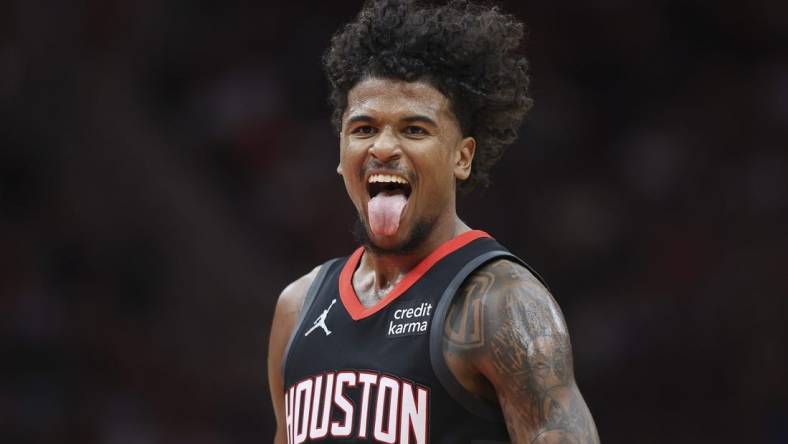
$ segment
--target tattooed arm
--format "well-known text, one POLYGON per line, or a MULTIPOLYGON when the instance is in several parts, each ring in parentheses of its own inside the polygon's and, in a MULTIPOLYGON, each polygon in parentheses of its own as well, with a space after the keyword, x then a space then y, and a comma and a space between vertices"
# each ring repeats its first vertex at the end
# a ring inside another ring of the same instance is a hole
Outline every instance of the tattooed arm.
POLYGON ((482 398, 497 399, 503 411, 512 443, 561 443, 582 444, 599 442, 594 422, 574 380, 571 348, 568 332, 559 308, 549 293, 530 272, 521 266, 505 260, 499 260, 484 266, 468 278, 449 310, 444 333, 444 354, 451 370, 465 387, 482 398))

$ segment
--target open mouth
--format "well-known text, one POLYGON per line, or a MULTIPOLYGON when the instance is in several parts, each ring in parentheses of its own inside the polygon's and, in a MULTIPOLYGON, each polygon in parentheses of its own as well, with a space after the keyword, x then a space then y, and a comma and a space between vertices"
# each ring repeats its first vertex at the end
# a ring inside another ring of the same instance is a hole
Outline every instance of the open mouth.
POLYGON ((396 175, 382 174, 374 174, 369 177, 367 184, 367 188, 370 198, 373 198, 382 192, 386 192, 387 195, 398 194, 403 194, 407 199, 411 193, 411 185, 405 178, 396 175))
POLYGON ((370 198, 367 204, 368 219, 371 232, 379 236, 391 236, 397 233, 407 205, 408 199, 411 193, 411 185, 406 179, 398 175, 384 174, 372 174, 367 181, 367 188, 370 198))

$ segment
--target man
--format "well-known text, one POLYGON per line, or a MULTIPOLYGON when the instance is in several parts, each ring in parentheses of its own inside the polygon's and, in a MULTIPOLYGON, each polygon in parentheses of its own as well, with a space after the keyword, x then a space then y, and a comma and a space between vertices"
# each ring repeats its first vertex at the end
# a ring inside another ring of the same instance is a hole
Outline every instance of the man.
POLYGON ((456 1, 436 8, 409 1, 372 1, 366 4, 357 18, 334 37, 324 61, 330 84, 341 148, 338 170, 359 216, 356 233, 362 245, 349 257, 329 261, 288 286, 280 296, 275 313, 269 349, 269 379, 277 422, 276 443, 330 442, 443 443, 598 443, 594 422, 574 381, 569 335, 558 306, 539 277, 484 232, 470 229, 456 214, 456 190, 486 184, 488 170, 511 141, 530 103, 525 60, 514 53, 523 35, 523 24, 496 9, 456 1))

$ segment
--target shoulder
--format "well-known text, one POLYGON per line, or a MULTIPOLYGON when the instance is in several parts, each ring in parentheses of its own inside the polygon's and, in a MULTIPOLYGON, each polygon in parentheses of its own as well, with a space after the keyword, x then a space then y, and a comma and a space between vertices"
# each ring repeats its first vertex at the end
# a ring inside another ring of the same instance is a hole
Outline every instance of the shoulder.
POLYGON ((548 289, 530 270, 518 263, 507 260, 498 260, 488 264, 476 272, 479 277, 473 276, 472 279, 485 279, 491 282, 488 289, 482 297, 481 304, 485 311, 485 320, 490 333, 498 332, 502 329, 514 328, 531 340, 544 336, 558 337, 568 335, 563 315, 557 303, 548 289))
POLYGON ((302 276, 285 287, 280 294, 277 301, 277 312, 284 314, 293 314, 297 315, 300 311, 303 305, 307 293, 310 287, 318 275, 321 265, 319 265, 306 274, 302 276))
POLYGON ((562 313, 557 303, 546 287, 529 270, 517 263, 501 260, 489 264, 477 273, 491 281, 488 291, 480 296, 481 316, 485 332, 484 356, 481 362, 481 370, 489 376, 494 375, 505 378, 512 376, 523 370, 523 365, 527 362, 535 368, 548 369, 556 372, 557 379, 572 378, 571 348, 568 330, 562 313))
POLYGON ((484 265, 471 274, 466 284, 469 284, 481 280, 490 282, 489 289, 486 296, 499 297, 508 294, 512 291, 516 291, 522 295, 554 304, 555 302, 547 289, 537 276, 524 266, 519 263, 506 259, 499 259, 490 262, 484 265))
POLYGON ((558 379, 573 378, 571 350, 569 335, 561 310, 549 291, 534 274, 520 264, 505 259, 493 261, 481 267, 468 277, 450 306, 444 328, 444 349, 449 352, 470 371, 481 375, 493 382, 505 381, 521 372, 526 364, 544 369, 548 365, 558 379))
POLYGON ((505 259, 500 259, 489 262, 473 272, 464 282, 451 304, 444 334, 449 341, 457 346, 466 348, 489 345, 504 324, 517 323, 516 327, 525 329, 524 333, 536 335, 544 333, 549 329, 551 333, 565 332, 566 328, 560 308, 548 290, 534 274, 521 264, 505 259))
POLYGON ((294 329, 303 306, 308 290, 316 278, 321 267, 322 266, 318 266, 308 273, 288 285, 283 289, 278 298, 271 327, 269 350, 269 354, 271 358, 279 358, 294 329))

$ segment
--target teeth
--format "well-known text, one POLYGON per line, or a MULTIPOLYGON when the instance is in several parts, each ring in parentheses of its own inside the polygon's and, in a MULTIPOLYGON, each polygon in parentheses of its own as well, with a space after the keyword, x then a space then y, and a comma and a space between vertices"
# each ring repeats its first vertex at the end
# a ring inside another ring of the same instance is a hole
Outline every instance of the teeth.
POLYGON ((370 183, 390 183, 394 182, 395 183, 408 184, 407 180, 399 176, 383 174, 373 174, 368 181, 370 183))

